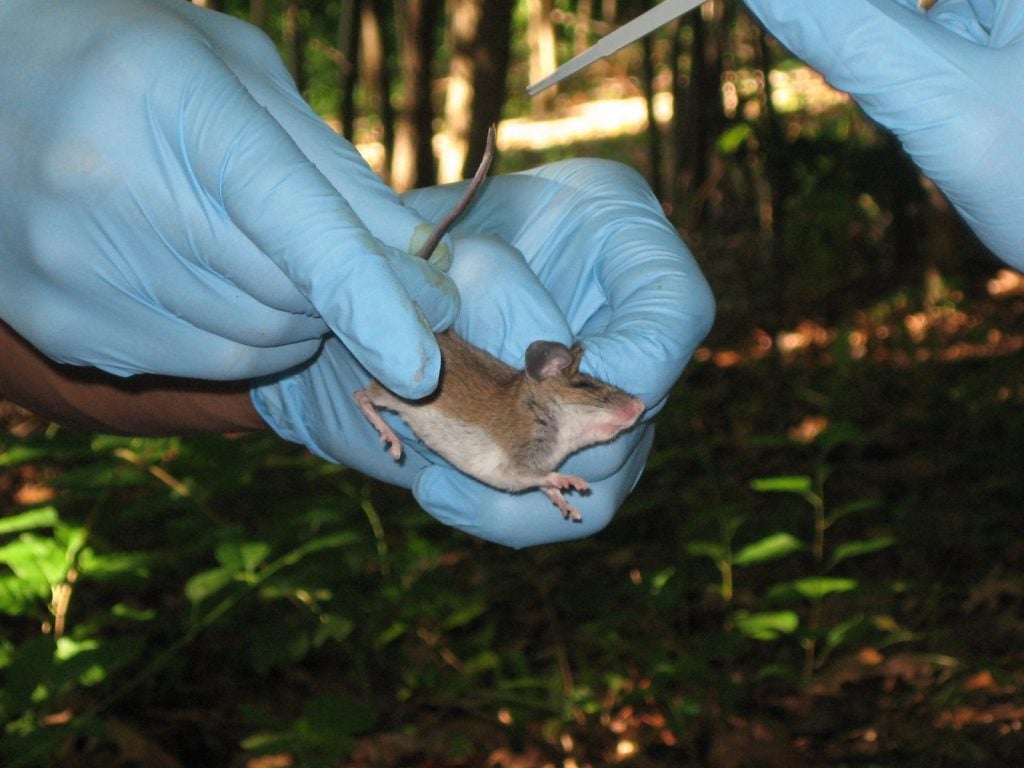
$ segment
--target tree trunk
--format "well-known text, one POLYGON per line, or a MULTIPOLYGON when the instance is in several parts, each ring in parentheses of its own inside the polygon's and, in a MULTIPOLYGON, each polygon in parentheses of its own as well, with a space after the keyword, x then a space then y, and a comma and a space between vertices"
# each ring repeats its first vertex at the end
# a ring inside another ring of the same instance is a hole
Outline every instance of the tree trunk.
POLYGON ((432 127, 433 111, 431 101, 431 65, 434 49, 434 33, 440 14, 442 0, 406 0, 397 6, 404 12, 398 21, 402 37, 401 68, 403 73, 404 97, 396 138, 391 178, 393 186, 400 191, 414 187, 436 184, 436 173, 432 147, 432 127))
POLYGON ((392 81, 390 65, 394 52, 394 40, 385 30, 394 30, 394 21, 391 3, 384 0, 363 0, 361 24, 363 42, 361 67, 371 102, 371 108, 375 109, 381 120, 384 156, 382 166, 382 175, 386 181, 390 181, 395 145, 396 115, 391 99, 392 81))
MULTIPOLYGON (((557 65, 555 46, 555 34, 552 19, 552 0, 527 0, 528 20, 527 40, 530 52, 529 59, 529 79, 532 84, 551 73, 557 65)), ((553 105, 557 88, 549 88, 531 99, 532 113, 538 116, 548 113, 553 105)))
POLYGON ((440 158, 438 178, 441 184, 462 179, 474 103, 474 52, 477 42, 478 28, 483 10, 481 0, 449 0, 449 43, 452 54, 446 90, 444 142, 440 158))
POLYGON ((762 238, 768 242, 769 263, 766 295, 770 302, 764 315, 764 324, 770 333, 777 333, 790 319, 783 316, 782 308, 790 305, 786 300, 786 289, 791 267, 786 261, 787 202, 792 192, 789 147, 785 139, 773 101, 773 92, 770 75, 774 65, 763 28, 758 27, 757 37, 758 47, 758 65, 764 76, 764 93, 762 119, 762 137, 765 174, 768 182, 769 194, 767 201, 768 209, 762 216, 762 238))
POLYGON ((477 42, 474 53, 474 87, 475 97, 472 123, 470 129, 468 151, 462 175, 467 176, 475 170, 483 157, 488 129, 500 122, 502 110, 506 97, 507 75, 510 59, 512 15, 516 4, 516 0, 483 0, 484 11, 478 31, 477 42))
POLYGON ((691 213, 693 226, 699 225, 707 212, 713 173, 713 164, 716 160, 715 140, 724 128, 721 88, 722 72, 722 9, 720 0, 713 0, 692 16, 693 34, 690 76, 683 103, 682 115, 676 115, 684 122, 679 132, 684 137, 681 143, 682 158, 680 164, 683 171, 677 182, 680 188, 679 200, 692 200, 695 206, 691 213))
POLYGON ((251 0, 250 5, 250 22, 261 29, 266 29, 266 0, 251 0))
POLYGON ((472 174, 482 158, 488 127, 499 122, 506 89, 505 84, 509 59, 511 22, 515 0, 453 0, 450 13, 451 23, 450 31, 452 55, 445 108, 446 124, 444 148, 441 160, 439 178, 442 182, 458 180, 472 174))
POLYGON ((339 93, 338 112, 342 135, 350 142, 355 141, 355 91, 359 73, 360 38, 359 31, 359 21, 364 0, 342 0, 340 4, 337 37, 337 47, 341 54, 338 60, 339 93))
POLYGON ((289 0, 284 16, 283 35, 287 66, 294 80, 298 91, 304 93, 306 86, 304 54, 304 37, 301 22, 302 0, 289 0))
POLYGON ((573 50, 575 55, 584 52, 589 45, 590 32, 593 13, 593 0, 578 0, 576 7, 575 17, 574 44, 573 50))
POLYGON ((665 191, 668 196, 667 201, 673 208, 678 201, 679 181, 682 177, 685 156, 684 143, 686 138, 685 125, 685 93, 682 65, 683 49, 683 36, 689 27, 679 18, 672 23, 670 62, 672 102, 672 116, 669 128, 669 142, 670 159, 668 182, 665 191))
MULTIPOLYGON (((642 38, 643 59, 642 64, 642 78, 646 104, 648 123, 647 135, 648 139, 648 157, 649 171, 648 176, 650 184, 655 195, 659 200, 663 200, 662 161, 661 133, 655 116, 654 101, 655 94, 654 83, 655 72, 654 61, 654 47, 652 37, 648 35, 642 38)), ((651 1, 647 0, 644 5, 645 10, 651 7, 651 1)))

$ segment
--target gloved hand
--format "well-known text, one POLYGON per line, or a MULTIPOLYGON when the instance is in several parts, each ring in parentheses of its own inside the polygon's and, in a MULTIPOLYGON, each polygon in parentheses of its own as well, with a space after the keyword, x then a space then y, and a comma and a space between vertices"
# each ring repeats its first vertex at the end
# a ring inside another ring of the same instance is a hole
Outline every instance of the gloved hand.
POLYGON ((332 331, 376 377, 399 393, 420 397, 435 387, 441 358, 430 328, 445 328, 457 313, 457 293, 441 271, 408 254, 431 228, 376 177, 350 145, 340 139, 302 102, 270 41, 252 26, 179 0, 7 0, 0 9, 0 316, 45 354, 58 361, 93 366, 120 375, 149 372, 205 379, 240 379, 278 371, 310 359, 332 331))
POLYGON ((746 0, 746 4, 781 42, 823 74, 833 86, 852 95, 869 116, 894 132, 917 165, 940 187, 973 230, 995 254, 1018 269, 1024 269, 1024 152, 1020 150, 1024 135, 1024 6, 1015 0, 940 0, 926 13, 918 9, 916 0, 746 0))
MULTIPOLYGON (((641 398, 647 407, 643 424, 612 442, 585 450, 569 458, 563 471, 591 480, 591 493, 571 499, 584 516, 581 524, 568 523, 540 491, 511 494, 492 489, 454 470, 418 443, 400 420, 382 413, 400 436, 407 453, 400 464, 392 460, 352 400, 352 393, 365 385, 367 376, 340 343, 328 342, 313 365, 255 387, 252 399, 265 420, 280 434, 304 444, 320 454, 387 481, 409 487, 426 510, 444 522, 488 540, 517 547, 588 536, 605 526, 639 477, 653 438, 652 419, 711 323, 714 309, 710 291, 698 268, 640 176, 626 166, 604 161, 574 159, 523 173, 489 179, 455 229, 455 253, 450 275, 459 288, 462 305, 453 328, 463 337, 521 370, 527 346, 536 339, 581 340, 585 348, 582 369, 641 398)), ((439 220, 460 198, 465 183, 408 192, 404 201, 431 220, 439 220)))

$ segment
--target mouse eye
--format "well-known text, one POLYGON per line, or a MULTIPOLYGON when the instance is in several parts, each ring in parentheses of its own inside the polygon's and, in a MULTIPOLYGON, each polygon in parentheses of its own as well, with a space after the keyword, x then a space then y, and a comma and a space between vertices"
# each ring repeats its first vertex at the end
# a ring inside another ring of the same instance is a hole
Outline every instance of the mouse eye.
POLYGON ((591 390, 596 390, 598 387, 596 382, 582 378, 571 380, 570 385, 573 388, 591 390))

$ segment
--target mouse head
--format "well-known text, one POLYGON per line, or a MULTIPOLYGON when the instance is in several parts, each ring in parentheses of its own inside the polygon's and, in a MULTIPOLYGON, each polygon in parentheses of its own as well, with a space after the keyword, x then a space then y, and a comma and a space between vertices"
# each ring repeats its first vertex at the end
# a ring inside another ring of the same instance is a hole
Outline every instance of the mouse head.
POLYGON ((554 341, 535 341, 527 350, 525 360, 525 377, 530 385, 532 397, 558 415, 560 429, 574 433, 573 442, 579 442, 577 447, 610 440, 635 423, 644 409, 643 403, 620 389, 579 371, 580 363, 584 349, 577 343, 571 348, 554 341))

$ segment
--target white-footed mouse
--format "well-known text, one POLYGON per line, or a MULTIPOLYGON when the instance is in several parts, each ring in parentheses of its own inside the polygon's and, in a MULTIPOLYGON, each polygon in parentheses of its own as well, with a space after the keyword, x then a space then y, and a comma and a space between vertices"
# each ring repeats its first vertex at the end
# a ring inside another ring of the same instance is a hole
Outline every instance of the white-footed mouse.
MULTIPOLYGON (((567 518, 580 523, 581 515, 561 494, 565 490, 588 491, 586 480, 554 471, 572 453, 590 445, 608 441, 635 424, 644 409, 643 403, 620 389, 578 371, 583 349, 578 343, 571 348, 554 341, 534 341, 526 351, 524 371, 517 371, 449 330, 436 335, 442 354, 442 368, 437 390, 425 399, 411 400, 398 397, 375 381, 353 396, 396 460, 402 456, 401 440, 375 410, 375 406, 397 412, 421 441, 463 472, 497 489, 517 492, 539 487, 567 518)), ((494 153, 494 127, 489 130, 485 155, 467 191, 417 254, 427 259, 454 220, 466 209, 488 172, 494 153)))

